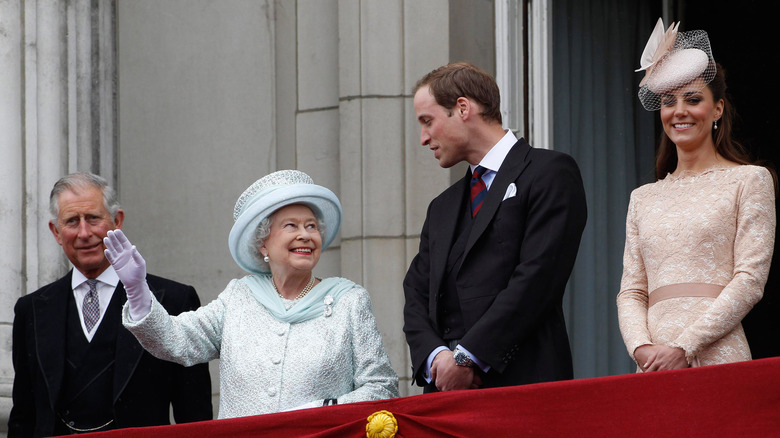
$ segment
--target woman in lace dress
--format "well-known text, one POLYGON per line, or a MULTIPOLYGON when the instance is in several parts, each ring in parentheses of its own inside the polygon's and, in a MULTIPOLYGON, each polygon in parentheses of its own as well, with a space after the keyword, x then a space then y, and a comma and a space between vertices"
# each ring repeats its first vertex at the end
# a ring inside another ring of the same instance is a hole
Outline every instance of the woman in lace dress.
POLYGON ((317 278, 312 274, 321 254, 338 234, 342 212, 340 202, 330 190, 314 184, 307 174, 294 170, 283 170, 267 175, 254 183, 239 197, 234 210, 234 224, 229 237, 229 247, 234 260, 251 275, 232 280, 216 300, 198 310, 171 317, 149 292, 145 279, 145 261, 120 231, 106 237, 106 254, 126 289, 129 300, 123 312, 123 323, 149 352, 159 358, 189 365, 220 359, 220 397, 219 418, 238 417, 335 404, 398 397, 397 376, 391 366, 373 315, 368 291, 344 277, 317 278))
POLYGON ((664 130, 656 162, 657 182, 633 190, 627 215, 623 278, 617 300, 620 329, 629 354, 637 362, 639 371, 654 371, 750 360, 751 354, 740 322, 762 296, 772 258, 775 228, 775 186, 773 174, 765 167, 752 165, 740 145, 731 138, 733 110, 725 95, 726 86, 723 71, 713 60, 706 33, 697 31, 675 34, 674 25, 666 35, 668 44, 660 43, 662 54, 652 59, 661 59, 649 68, 638 95, 647 110, 659 109, 664 130))

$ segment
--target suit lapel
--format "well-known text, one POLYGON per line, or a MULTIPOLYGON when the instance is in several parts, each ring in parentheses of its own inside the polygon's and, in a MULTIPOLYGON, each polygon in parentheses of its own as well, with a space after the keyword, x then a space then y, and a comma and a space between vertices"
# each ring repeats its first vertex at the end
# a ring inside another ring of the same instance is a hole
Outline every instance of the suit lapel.
POLYGON ((71 285, 72 269, 67 275, 54 283, 43 293, 33 299, 33 309, 36 345, 36 351, 40 365, 48 390, 50 406, 54 412, 59 397, 64 373, 66 337, 66 320, 68 300, 72 291, 71 285))
POLYGON ((470 172, 467 168, 466 176, 444 193, 440 203, 431 209, 429 220, 429 238, 431 250, 430 256, 431 270, 430 274, 431 286, 431 294, 435 296, 438 292, 445 274, 447 262, 450 250, 456 238, 455 234, 459 215, 455 212, 459 212, 469 185, 470 172))
POLYGON ((509 185, 518 179, 531 161, 527 154, 530 152, 530 147, 525 140, 521 138, 516 143, 509 151, 496 175, 480 210, 476 217, 465 248, 464 255, 464 260, 473 246, 488 226, 493 219, 504 196, 509 185))
MULTIPOLYGON (((117 333, 116 348, 116 354, 113 389, 113 402, 115 403, 127 385, 140 361, 144 351, 144 349, 132 334, 124 327, 120 326, 117 333)), ((114 293, 115 299, 118 299, 120 303, 120 312, 127 300, 126 292, 122 283, 120 281, 114 293)), ((162 302, 165 292, 163 289, 153 292, 159 302, 162 302)))

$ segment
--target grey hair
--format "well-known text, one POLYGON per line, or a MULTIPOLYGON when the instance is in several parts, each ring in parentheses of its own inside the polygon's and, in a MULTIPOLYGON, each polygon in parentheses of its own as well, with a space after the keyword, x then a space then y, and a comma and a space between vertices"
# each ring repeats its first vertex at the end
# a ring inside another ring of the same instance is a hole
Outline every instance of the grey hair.
POLYGON ((53 223, 58 227, 57 220, 59 213, 59 208, 58 199, 60 194, 65 191, 77 192, 78 189, 85 189, 94 188, 101 191, 105 208, 109 213, 113 221, 115 219, 120 207, 115 190, 112 188, 104 178, 98 175, 86 172, 79 172, 70 174, 63 177, 56 182, 51 192, 49 202, 50 213, 53 219, 53 223))
MULTIPOLYGON (((248 243, 250 253, 253 257, 257 265, 265 269, 268 265, 264 260, 264 255, 260 252, 260 248, 264 245, 265 241, 270 234, 272 222, 276 212, 275 212, 261 220, 256 229, 253 240, 252 238, 248 243)), ((315 213, 318 231, 322 234, 326 230, 326 225, 320 216, 315 213)), ((311 209, 308 205, 304 204, 311 209)))

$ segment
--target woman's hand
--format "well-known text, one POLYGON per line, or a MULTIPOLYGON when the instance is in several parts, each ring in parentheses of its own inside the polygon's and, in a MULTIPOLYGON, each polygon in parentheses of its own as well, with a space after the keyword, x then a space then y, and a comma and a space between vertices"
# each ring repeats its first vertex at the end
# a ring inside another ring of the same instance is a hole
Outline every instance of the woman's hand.
POLYGON ((105 254, 107 259, 111 263, 120 279, 128 291, 137 287, 146 280, 146 266, 145 261, 136 248, 126 237, 120 229, 108 231, 104 239, 104 243, 106 247, 105 254))
POLYGON ((634 356, 641 369, 646 372, 688 368, 689 365, 685 356, 685 351, 681 348, 662 345, 642 345, 635 350, 634 356))
POLYGON ((640 346, 635 349, 634 353, 634 357, 635 361, 642 371, 644 372, 647 370, 645 365, 649 362, 650 356, 653 350, 654 345, 649 344, 645 344, 640 346))
POLYGON ((129 305, 130 315, 134 321, 138 321, 147 315, 151 309, 151 292, 146 281, 146 266, 145 261, 134 245, 132 245, 122 231, 118 229, 108 232, 104 240, 106 257, 114 268, 126 291, 129 305))

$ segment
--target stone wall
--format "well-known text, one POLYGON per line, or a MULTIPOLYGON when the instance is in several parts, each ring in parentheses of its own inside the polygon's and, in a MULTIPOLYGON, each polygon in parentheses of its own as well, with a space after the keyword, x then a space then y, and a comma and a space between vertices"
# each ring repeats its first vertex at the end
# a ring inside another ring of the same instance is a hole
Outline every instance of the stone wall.
MULTIPOLYGON (((214 299, 230 279, 243 275, 231 259, 226 245, 235 199, 254 180, 276 169, 299 168, 341 197, 345 215, 341 235, 323 257, 317 270, 319 276, 344 275, 369 289, 385 344, 400 378, 402 396, 420 392, 410 385, 410 364, 402 330, 403 276, 415 253, 428 202, 463 173, 463 166, 444 171, 420 141, 412 104, 411 87, 426 72, 450 61, 468 59, 493 71, 492 2, 374 0, 144 0, 98 1, 13 0, 0 2, 0 176, 6 188, 0 195, 0 225, 11 232, 3 233, 0 303, 0 427, 4 429, 11 404, 11 328, 14 300, 63 275, 70 268, 48 229, 48 194, 54 182, 65 173, 84 170, 101 173, 117 186, 127 217, 124 228, 146 257, 150 272, 194 285, 204 304, 214 299)), ((216 402, 218 383, 216 364, 212 364, 216 402)))

